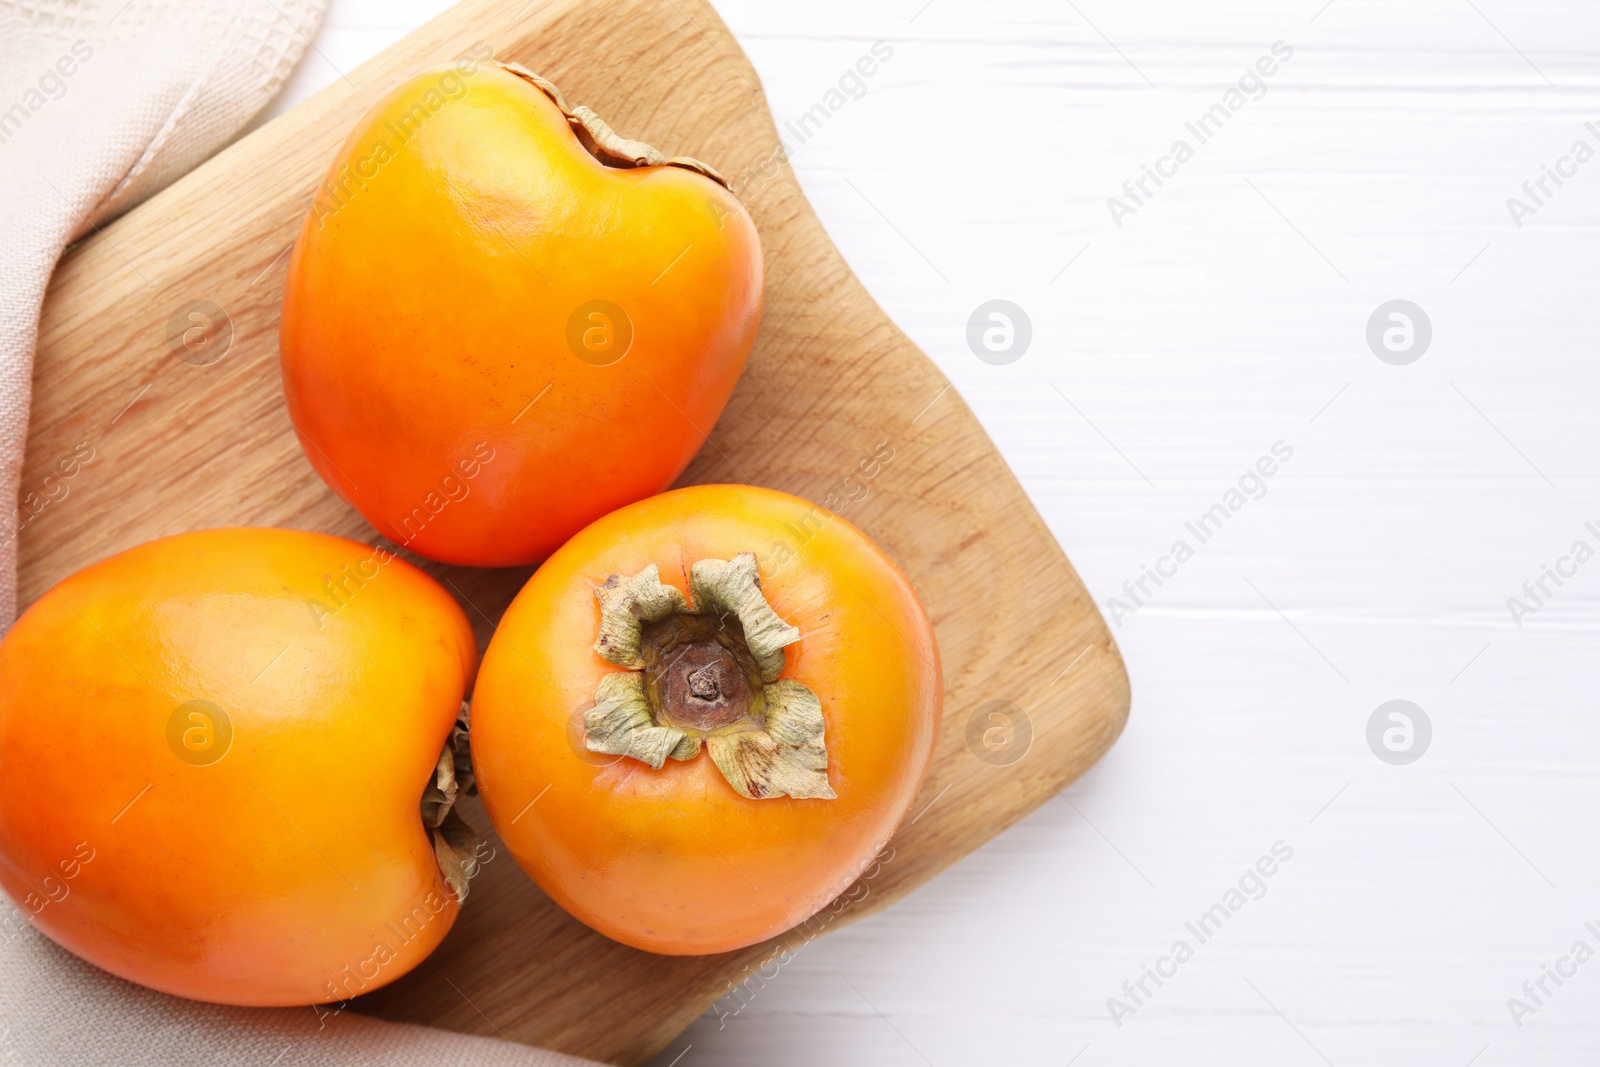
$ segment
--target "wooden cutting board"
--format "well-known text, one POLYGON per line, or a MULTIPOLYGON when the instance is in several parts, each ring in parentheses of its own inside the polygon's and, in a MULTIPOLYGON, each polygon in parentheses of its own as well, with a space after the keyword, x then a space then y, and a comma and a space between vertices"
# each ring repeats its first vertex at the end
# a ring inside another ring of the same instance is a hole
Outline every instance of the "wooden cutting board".
MULTIPOLYGON (((881 312, 836 252, 785 165, 754 69, 704 0, 467 0, 304 104, 241 141, 144 205, 72 248, 56 273, 44 308, 23 491, 38 509, 20 536, 21 603, 26 605, 74 569, 145 540, 192 529, 239 524, 294 526, 369 540, 374 531, 321 483, 299 451, 283 402, 275 337, 288 251, 328 162, 357 117, 400 78, 482 47, 543 74, 627 135, 710 162, 733 180, 763 234, 767 283, 765 319, 747 371, 721 421, 681 482, 752 481, 838 506, 893 556, 916 583, 937 627, 945 671, 946 717, 927 786, 880 864, 809 927, 741 952, 698 958, 655 957, 608 941, 565 915, 504 855, 483 867, 459 922, 437 953, 413 974, 352 1006, 380 1016, 522 1041, 630 1065, 649 1059, 709 1005, 764 969, 777 953, 893 902, 1008 826, 1083 773, 1117 738, 1129 710, 1129 685, 1113 640, 1072 568, 968 408, 937 369, 881 312), (200 357, 177 342, 199 300, 227 314, 200 357)), ((530 570, 485 571, 426 564, 468 606, 482 644, 530 570)), ((468 802, 463 813, 485 831, 482 809, 468 802)))

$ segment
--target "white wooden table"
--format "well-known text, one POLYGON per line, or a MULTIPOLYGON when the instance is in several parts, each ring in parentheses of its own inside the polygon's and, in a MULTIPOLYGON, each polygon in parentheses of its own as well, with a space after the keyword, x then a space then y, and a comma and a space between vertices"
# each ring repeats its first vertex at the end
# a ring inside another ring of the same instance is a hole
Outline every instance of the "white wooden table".
MULTIPOLYGON (((894 55, 790 152, 807 194, 861 279, 973 405, 1116 625, 1136 694, 1128 732, 1089 778, 894 909, 813 943, 744 1006, 730 999, 673 1045, 659 1064, 1293 1064, 1516 1065, 1600 1062, 1600 963, 1570 957, 1575 941, 1600 953, 1600 602, 1600 561, 1563 560, 1579 540, 1600 551, 1600 361, 1596 361, 1600 161, 1568 158, 1576 140, 1600 152, 1600 10, 1579 0, 1217 0, 1208 3, 1090 0, 718 0, 758 70, 780 126, 805 114, 881 39, 894 55), (968 315, 991 298, 1015 302, 1031 320, 1031 346, 1009 364, 980 361, 966 343, 968 315), (1432 740, 1410 764, 1386 763, 1368 746, 1368 720, 1395 698, 1423 709, 1432 740), (1367 319, 1393 299, 1421 307, 1433 334, 1422 355, 1414 312, 1409 352, 1368 347, 1367 319), (1277 442, 1293 456, 1228 495, 1277 442), (1186 527, 1220 502, 1204 542, 1186 527), (1293 857, 1247 875, 1275 847, 1293 857), (1572 573, 1537 589, 1546 564, 1572 573), (1508 597, 1536 610, 1514 620, 1508 597)), ((326 25, 282 104, 289 106, 435 13, 444 0, 334 0, 326 25)))

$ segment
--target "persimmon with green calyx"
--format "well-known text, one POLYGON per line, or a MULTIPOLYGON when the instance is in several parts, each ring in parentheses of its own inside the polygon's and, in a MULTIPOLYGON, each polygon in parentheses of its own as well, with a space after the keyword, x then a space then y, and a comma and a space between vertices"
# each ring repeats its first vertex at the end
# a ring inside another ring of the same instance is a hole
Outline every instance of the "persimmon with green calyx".
POLYGON ((711 167, 621 137, 587 107, 571 105, 553 85, 523 68, 472 59, 417 75, 388 94, 364 117, 336 156, 306 218, 290 263, 279 331, 288 410, 308 459, 327 484, 396 544, 457 565, 504 566, 536 562, 600 515, 668 487, 702 446, 733 391, 755 338, 762 306, 763 268, 759 238, 747 211, 711 167))
POLYGON ((933 628, 909 580, 859 529, 801 498, 751 486, 713 485, 677 490, 630 505, 588 526, 548 559, 513 600, 486 652, 473 695, 473 763, 487 812, 514 857, 551 897, 580 920, 613 939, 660 954, 700 954, 732 950, 772 937, 806 919, 844 890, 884 846, 919 790, 930 763, 943 695, 933 628))
POLYGON ((0 641, 0 885, 39 930, 73 953, 120 977, 181 997, 236 1005, 283 1006, 341 1001, 391 982, 424 960, 451 927, 476 862, 471 832, 450 808, 459 787, 458 718, 477 655, 473 633, 460 607, 434 580, 383 548, 308 532, 240 528, 187 533, 140 545, 74 573, 43 594, 0 641))

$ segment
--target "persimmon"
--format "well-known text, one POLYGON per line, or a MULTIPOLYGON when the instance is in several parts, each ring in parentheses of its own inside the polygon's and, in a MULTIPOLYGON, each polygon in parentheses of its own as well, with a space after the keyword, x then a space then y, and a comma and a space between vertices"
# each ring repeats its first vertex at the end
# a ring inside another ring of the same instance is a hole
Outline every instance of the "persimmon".
POLYGON ((747 212, 711 166, 622 138, 585 106, 571 107, 551 83, 519 67, 470 59, 415 76, 382 99, 359 124, 336 156, 306 218, 291 259, 280 327, 281 361, 290 416, 309 460, 327 484, 394 542, 431 558, 467 565, 502 566, 537 561, 595 518, 669 486, 703 444, 736 384, 754 340, 762 307, 763 268, 759 238, 747 212))
POLYGON ((769 938, 801 922, 846 889, 885 844, 922 785, 935 742, 942 695, 935 633, 909 580, 861 531, 818 506, 781 492, 747 486, 715 485, 680 489, 630 505, 588 526, 548 559, 512 602, 486 652, 472 699, 473 765, 488 814, 511 853, 548 894, 575 917, 614 939, 659 954, 700 954, 730 950, 769 938))
POLYGON ((81 570, 45 592, 0 642, 0 885, 41 931, 78 956, 124 979, 187 998, 239 1005, 298 1005, 339 1001, 391 982, 423 960, 451 927, 473 865, 469 832, 449 808, 454 792, 452 740, 477 653, 462 609, 434 580, 386 550, 320 534, 268 529, 225 529, 184 534, 146 543, 81 570))

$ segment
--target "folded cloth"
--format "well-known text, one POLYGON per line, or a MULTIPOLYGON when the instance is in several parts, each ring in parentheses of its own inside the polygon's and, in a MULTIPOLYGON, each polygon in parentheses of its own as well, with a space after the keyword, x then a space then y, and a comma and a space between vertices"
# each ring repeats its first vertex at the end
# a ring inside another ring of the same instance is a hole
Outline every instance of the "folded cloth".
POLYGON ((551 1067, 598 1067, 590 1062, 497 1039, 464 1036, 428 1028, 379 1021, 330 1007, 268 1010, 220 1007, 169 997, 116 979, 69 955, 6 908, 0 923, 0 1067, 180 1067, 225 1064, 265 1067, 551 1067))
POLYGON ((0 516, 0 628, 14 619, 17 500, 30 403, 32 363, 44 290, 54 265, 68 242, 159 190, 225 145, 276 94, 314 33, 327 0, 0 0, 0 261, 0 516))
MULTIPOLYGON (((319 23, 325 0, 0 0, 0 516, 0 628, 15 618, 17 507, 40 309, 51 270, 68 242, 162 188, 229 142, 280 89, 319 23)), ((172 998, 123 982, 74 958, 34 929, 19 910, 0 901, 0 1067, 133 1067, 228 1063, 297 1067, 331 1065, 578 1067, 589 1062, 502 1041, 388 1023, 329 1009, 257 1010, 219 1007, 172 998)))

